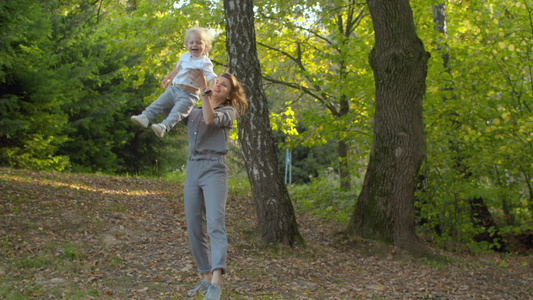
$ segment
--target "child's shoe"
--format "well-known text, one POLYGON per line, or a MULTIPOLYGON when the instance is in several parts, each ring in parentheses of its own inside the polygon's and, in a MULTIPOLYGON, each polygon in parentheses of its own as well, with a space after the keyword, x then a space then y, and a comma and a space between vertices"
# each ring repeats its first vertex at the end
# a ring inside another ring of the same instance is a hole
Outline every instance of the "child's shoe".
POLYGON ((154 132, 157 136, 161 138, 165 135, 166 131, 166 126, 164 124, 160 123, 161 124, 153 124, 151 127, 154 132))
POLYGON ((148 118, 144 115, 135 115, 131 117, 132 122, 145 128, 148 126, 149 122, 148 118))

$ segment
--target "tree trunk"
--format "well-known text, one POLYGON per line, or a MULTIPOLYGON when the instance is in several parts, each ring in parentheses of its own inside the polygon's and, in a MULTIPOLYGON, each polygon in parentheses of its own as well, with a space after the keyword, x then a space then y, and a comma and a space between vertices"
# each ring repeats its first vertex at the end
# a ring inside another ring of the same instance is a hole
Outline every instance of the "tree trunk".
POLYGON ((350 190, 351 186, 351 178, 350 173, 348 167, 348 146, 346 142, 341 140, 342 141, 338 141, 338 151, 340 170, 340 186, 341 190, 347 191, 350 190))
POLYGON ((252 188, 258 222, 257 234, 262 241, 268 243, 283 243, 289 245, 300 244, 303 240, 299 233, 293 207, 277 161, 276 149, 270 125, 267 101, 262 85, 260 65, 258 60, 255 39, 253 0, 224 0, 226 27, 226 43, 229 71, 237 77, 243 85, 249 102, 249 108, 245 115, 239 118, 238 134, 250 183, 252 188))
POLYGON ((414 194, 418 172, 425 155, 425 142, 422 112, 422 102, 425 91, 425 80, 427 72, 427 62, 429 55, 424 49, 423 43, 416 35, 411 8, 408 0, 367 0, 373 22, 375 34, 375 45, 370 55, 369 60, 375 77, 376 100, 374 138, 368 168, 365 176, 364 185, 347 229, 349 234, 357 234, 363 237, 388 242, 405 249, 420 250, 414 228, 414 194))
POLYGON ((482 232, 479 233, 474 236, 474 240, 478 242, 485 241, 492 245, 494 251, 503 252, 507 252, 507 246, 505 241, 500 233, 497 225, 494 221, 487 206, 484 201, 482 197, 476 197, 468 201, 470 205, 471 209, 471 218, 472 222, 476 228, 482 228, 482 232))

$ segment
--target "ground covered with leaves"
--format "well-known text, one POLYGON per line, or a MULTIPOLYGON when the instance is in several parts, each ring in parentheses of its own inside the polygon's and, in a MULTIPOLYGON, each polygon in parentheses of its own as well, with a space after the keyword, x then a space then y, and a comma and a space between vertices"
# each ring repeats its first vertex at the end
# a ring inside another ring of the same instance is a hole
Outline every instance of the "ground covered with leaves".
MULTIPOLYGON (((163 180, 126 177, 38 172, 2 168, 0 172, 0 299, 182 299, 199 279, 188 245, 182 197, 182 183, 163 180)), ((297 215, 300 231, 307 245, 292 248, 285 246, 258 246, 253 235, 256 224, 253 201, 249 193, 235 190, 230 193, 227 206, 228 256, 228 271, 223 288, 222 299, 533 299, 533 256, 529 254, 476 254, 438 253, 440 258, 415 258, 400 250, 373 242, 343 238, 341 226, 303 213, 297 215)))

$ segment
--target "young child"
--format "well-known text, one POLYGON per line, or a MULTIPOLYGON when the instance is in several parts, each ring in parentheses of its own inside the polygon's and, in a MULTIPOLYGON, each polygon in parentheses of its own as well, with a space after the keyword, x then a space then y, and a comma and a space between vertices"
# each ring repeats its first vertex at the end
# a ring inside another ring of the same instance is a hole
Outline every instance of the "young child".
MULTIPOLYGON (((158 137, 163 137, 174 125, 187 116, 198 101, 199 97, 198 93, 199 89, 197 85, 189 77, 189 71, 192 69, 198 69, 202 70, 208 82, 209 86, 213 87, 217 76, 213 70, 213 64, 207 56, 212 46, 213 37, 209 29, 198 27, 192 27, 185 34, 184 44, 188 51, 181 56, 175 68, 163 79, 161 87, 165 88, 169 82, 173 83, 163 93, 143 111, 141 115, 135 115, 130 118, 134 123, 146 128, 150 122, 157 114, 162 113, 167 115, 167 118, 158 124, 154 124, 150 127, 158 137)), ((209 93, 211 89, 207 89, 204 93, 209 93)))

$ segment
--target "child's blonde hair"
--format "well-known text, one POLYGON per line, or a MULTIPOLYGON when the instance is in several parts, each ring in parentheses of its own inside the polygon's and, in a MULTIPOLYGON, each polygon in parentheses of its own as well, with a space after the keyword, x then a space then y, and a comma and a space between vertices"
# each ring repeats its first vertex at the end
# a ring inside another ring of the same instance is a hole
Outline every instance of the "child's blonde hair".
POLYGON ((205 51, 201 54, 208 56, 208 54, 212 47, 212 43, 214 39, 210 29, 195 26, 188 29, 185 35, 184 41, 184 45, 187 46, 188 40, 189 42, 190 36, 194 33, 196 33, 205 44, 205 51))

